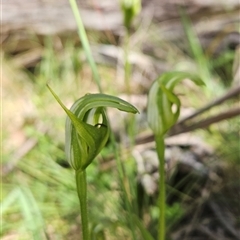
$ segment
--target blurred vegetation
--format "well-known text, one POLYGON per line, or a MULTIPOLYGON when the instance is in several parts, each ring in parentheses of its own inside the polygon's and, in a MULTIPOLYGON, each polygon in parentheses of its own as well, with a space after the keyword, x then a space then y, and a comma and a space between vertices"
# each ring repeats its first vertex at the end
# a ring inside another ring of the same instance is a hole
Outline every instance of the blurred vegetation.
MULTIPOLYGON (((41 39, 37 36, 32 35, 28 37, 32 49, 37 49, 41 52, 40 57, 33 65, 23 67, 23 52, 13 51, 19 42, 10 42, 1 51, 3 92, 2 129, 2 175, 1 213, 3 221, 1 235, 2 239, 49 239, 53 240, 70 239, 79 239, 80 223, 79 208, 73 172, 69 167, 65 157, 64 148, 64 133, 65 117, 64 113, 52 97, 46 87, 46 83, 50 82, 54 89, 68 107, 78 98, 89 92, 98 92, 97 85, 92 81, 93 76, 84 56, 82 46, 77 39, 73 37, 47 36, 41 39)), ((195 36, 189 20, 185 15, 183 19, 186 35, 182 43, 164 42, 153 32, 156 26, 153 22, 148 30, 149 38, 146 40, 162 49, 162 57, 173 70, 184 70, 189 69, 204 79, 207 87, 199 90, 183 85, 179 93, 184 107, 199 108, 225 91, 231 86, 233 77, 232 68, 234 60, 235 49, 227 48, 219 55, 207 54, 195 36)), ((119 185, 119 178, 118 171, 115 166, 103 169, 102 165, 108 163, 114 151, 114 145, 110 142, 88 169, 89 194, 88 199, 92 239, 132 239, 131 231, 128 224, 129 215, 119 185)), ((232 212, 240 213, 235 195, 239 188, 239 175, 240 157, 239 134, 240 126, 239 118, 235 118, 212 125, 205 130, 196 130, 197 134, 203 137, 206 142, 215 148, 215 157, 210 164, 219 167, 223 181, 221 186, 217 186, 213 194, 220 200, 231 206, 232 212)), ((142 225, 148 229, 155 237, 158 215, 156 204, 156 200, 148 196, 139 196, 137 182, 137 168, 133 157, 130 153, 126 155, 125 146, 118 141, 119 157, 124 163, 126 174, 129 184, 129 193, 132 199, 131 212, 139 216, 142 222, 138 224, 137 237, 143 236, 142 225), (140 198, 144 198, 144 212, 142 217, 138 204, 140 198)), ((102 81, 102 88, 104 93, 119 95, 124 93, 131 94, 145 94, 149 89, 133 87, 135 83, 130 82, 128 87, 123 81, 116 82, 118 69, 102 63, 97 65, 102 81)), ((173 233, 187 215, 190 208, 186 202, 180 201, 167 205, 166 213, 167 229, 168 233, 173 233)), ((112 34, 109 40, 109 34, 88 31, 91 46, 102 43, 115 46, 117 41, 112 34)), ((128 137, 133 140, 138 133, 136 125, 138 120, 129 118, 124 124, 134 129, 125 129, 125 135, 132 134, 128 137)), ((220 105, 210 113, 217 113, 237 103, 237 98, 224 105, 220 105)), ((134 50, 139 51, 141 43, 135 45, 134 50)), ((139 25, 136 32, 146 31, 139 25)), ((240 225, 239 214, 236 214, 238 225, 240 225)), ((119 48, 127 47, 119 42, 119 48)))

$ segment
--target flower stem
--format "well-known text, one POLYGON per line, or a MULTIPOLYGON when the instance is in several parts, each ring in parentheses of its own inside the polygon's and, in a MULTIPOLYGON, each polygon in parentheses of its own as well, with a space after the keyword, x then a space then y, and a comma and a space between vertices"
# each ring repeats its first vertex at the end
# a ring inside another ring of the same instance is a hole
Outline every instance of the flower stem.
POLYGON ((165 160, 164 155, 165 149, 164 140, 164 136, 155 136, 155 140, 156 144, 158 157, 159 161, 159 191, 160 191, 158 203, 160 214, 158 226, 158 231, 159 229, 158 235, 158 239, 160 240, 164 240, 165 238, 165 160))
POLYGON ((131 73, 132 69, 130 68, 132 67, 129 59, 130 49, 130 32, 127 30, 125 39, 124 44, 124 62, 125 60, 124 67, 124 74, 126 89, 128 95, 130 95, 130 91, 131 91, 130 87, 131 73))
POLYGON ((82 170, 84 171, 76 171, 76 181, 77 189, 80 205, 81 216, 82 234, 82 239, 87 240, 91 239, 89 237, 88 221, 88 217, 87 200, 87 187, 86 174, 86 170, 82 170))

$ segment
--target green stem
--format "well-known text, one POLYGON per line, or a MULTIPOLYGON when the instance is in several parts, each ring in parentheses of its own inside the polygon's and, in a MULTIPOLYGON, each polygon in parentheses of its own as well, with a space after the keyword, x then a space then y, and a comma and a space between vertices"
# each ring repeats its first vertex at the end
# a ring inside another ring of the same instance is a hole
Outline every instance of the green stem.
MULTIPOLYGON (((130 32, 128 28, 126 31, 126 35, 124 41, 124 77, 127 95, 129 97, 131 94, 131 84, 132 66, 130 60, 129 61, 130 55, 130 32)), ((127 128, 127 132, 130 140, 130 143, 131 147, 134 146, 134 142, 135 138, 134 139, 135 127, 135 120, 134 116, 129 116, 127 120, 128 120, 127 128)))
POLYGON ((125 75, 125 82, 126 86, 127 94, 130 95, 130 86, 131 70, 132 72, 131 68, 131 64, 129 60, 130 50, 129 52, 130 45, 129 47, 130 43, 130 34, 128 30, 126 33, 126 36, 124 40, 124 55, 125 61, 124 65, 125 75))
POLYGON ((129 179, 127 178, 123 163, 121 161, 119 154, 119 152, 116 145, 116 141, 113 133, 111 131, 110 137, 113 144, 114 152, 114 153, 116 160, 119 177, 119 178, 121 189, 123 192, 123 200, 128 212, 127 219, 127 223, 128 223, 131 230, 132 235, 132 239, 134 240, 138 239, 136 237, 134 220, 133 219, 132 209, 130 200, 128 197, 128 193, 126 188, 126 184, 129 184, 129 179))
POLYGON ((159 191, 160 191, 158 203, 160 214, 158 226, 159 231, 158 235, 158 239, 160 240, 164 240, 165 238, 165 160, 164 155, 165 149, 164 140, 164 136, 160 135, 162 136, 155 136, 155 140, 156 144, 158 157, 159 161, 159 191))
POLYGON ((82 171, 76 171, 76 181, 77 189, 80 205, 81 217, 82 235, 82 239, 87 240, 91 239, 89 237, 88 221, 88 217, 87 198, 87 187, 86 174, 86 170, 82 171))
POLYGON ((77 24, 79 37, 80 37, 83 47, 84 50, 90 66, 94 77, 94 79, 98 87, 100 93, 102 92, 100 76, 99 76, 95 62, 92 56, 91 50, 90 48, 88 39, 86 33, 81 17, 78 7, 76 3, 76 0, 69 0, 74 16, 77 24))

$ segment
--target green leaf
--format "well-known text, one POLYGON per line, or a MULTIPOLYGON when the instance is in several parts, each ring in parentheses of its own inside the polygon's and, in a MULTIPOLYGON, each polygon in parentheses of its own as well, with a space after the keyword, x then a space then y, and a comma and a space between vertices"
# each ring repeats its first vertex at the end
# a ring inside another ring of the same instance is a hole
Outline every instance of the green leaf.
POLYGON ((134 106, 125 101, 121 99, 116 97, 103 94, 88 94, 78 99, 73 105, 70 110, 66 108, 59 98, 49 86, 47 86, 55 98, 64 110, 68 116, 66 121, 65 132, 65 150, 67 158, 71 166, 77 171, 81 171, 85 170, 87 166, 91 163, 105 145, 109 137, 110 132, 110 128, 105 109, 105 107, 110 107, 118 109, 126 112, 137 113, 138 111, 134 106))
POLYGON ((177 95, 173 91, 175 86, 180 82, 185 79, 189 79, 198 85, 204 85, 203 81, 197 76, 190 73, 174 71, 165 73, 155 80, 151 87, 149 93, 147 111, 148 109, 148 114, 147 114, 149 126, 153 131, 155 135, 163 136, 177 121, 180 113, 180 109, 181 105, 180 101, 177 95))

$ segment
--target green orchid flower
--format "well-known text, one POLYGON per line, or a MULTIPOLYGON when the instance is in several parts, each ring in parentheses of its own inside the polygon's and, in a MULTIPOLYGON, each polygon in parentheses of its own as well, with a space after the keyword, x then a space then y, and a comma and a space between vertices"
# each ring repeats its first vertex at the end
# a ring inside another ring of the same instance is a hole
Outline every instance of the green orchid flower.
POLYGON ((112 96, 104 94, 88 94, 82 97, 76 101, 73 105, 70 110, 66 108, 59 98, 49 86, 48 87, 55 98, 64 110, 68 116, 66 121, 65 132, 66 139, 65 144, 65 150, 67 159, 74 170, 79 171, 84 171, 87 167, 94 159, 105 145, 108 139, 110 134, 110 130, 109 121, 108 121, 105 108, 110 107, 115 108, 122 111, 133 113, 137 113, 138 111, 134 106, 123 100, 119 98, 112 96))
POLYGON ((67 109, 52 89, 47 85, 52 94, 67 114, 67 118, 65 128, 65 134, 66 138, 65 145, 65 150, 67 158, 70 164, 75 171, 75 175, 78 195, 80 204, 82 231, 82 239, 89 240, 90 238, 88 222, 87 190, 87 183, 86 170, 87 168, 105 145, 110 135, 110 127, 105 108, 110 107, 118 109, 118 110, 133 113, 137 113, 138 111, 134 106, 119 98, 113 96, 102 94, 87 94, 76 101, 70 109, 67 109))
POLYGON ((177 121, 180 113, 181 102, 177 95, 173 91, 175 86, 181 81, 185 79, 189 79, 193 81, 196 85, 204 85, 203 81, 199 77, 189 73, 183 72, 174 71, 165 73, 155 80, 149 92, 148 100, 147 113, 148 122, 150 127, 153 131, 155 137, 156 147, 159 163, 159 191, 160 191, 158 203, 159 208, 160 212, 158 228, 159 229, 158 236, 158 240, 165 240, 165 157, 164 155, 165 153, 164 136, 177 121))
POLYGON ((173 91, 175 86, 180 82, 185 79, 189 79, 198 85, 204 85, 203 81, 197 76, 189 73, 183 72, 174 71, 165 73, 155 80, 149 92, 148 103, 147 110, 148 108, 148 122, 150 127, 153 131, 155 135, 163 135, 177 122, 180 112, 180 108, 181 104, 179 99, 177 95, 173 91))

